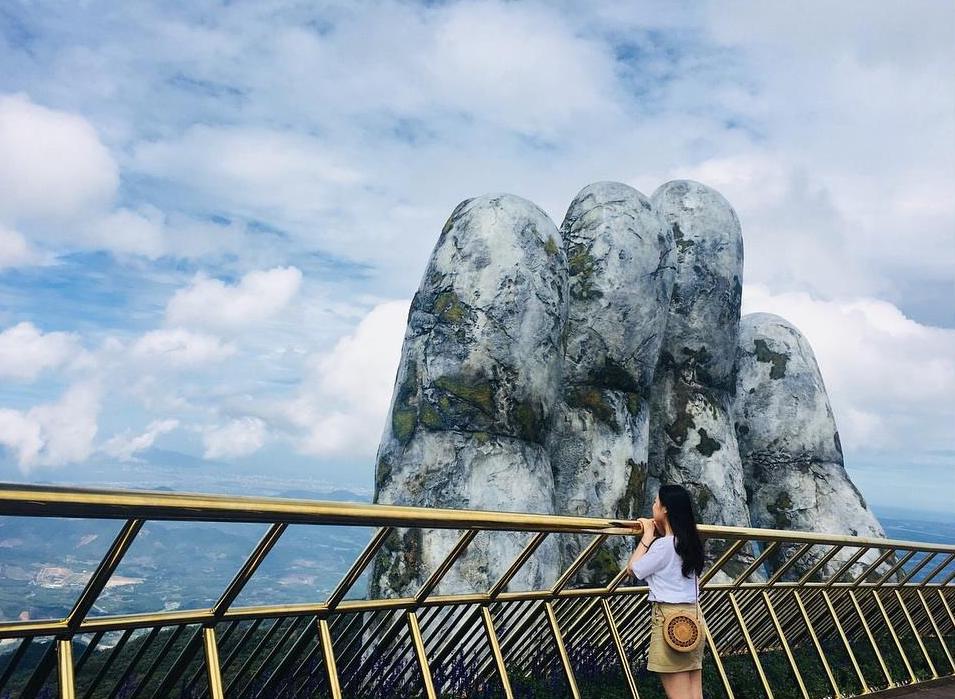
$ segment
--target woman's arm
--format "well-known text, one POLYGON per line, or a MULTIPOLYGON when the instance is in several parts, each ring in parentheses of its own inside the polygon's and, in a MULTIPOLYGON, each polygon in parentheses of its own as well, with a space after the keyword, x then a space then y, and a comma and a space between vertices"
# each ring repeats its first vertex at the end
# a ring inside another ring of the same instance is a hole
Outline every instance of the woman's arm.
POLYGON ((650 546, 656 537, 656 533, 653 520, 648 518, 641 518, 637 520, 642 526, 642 533, 640 541, 629 558, 626 565, 628 571, 633 575, 633 564, 642 558, 649 550, 650 546))

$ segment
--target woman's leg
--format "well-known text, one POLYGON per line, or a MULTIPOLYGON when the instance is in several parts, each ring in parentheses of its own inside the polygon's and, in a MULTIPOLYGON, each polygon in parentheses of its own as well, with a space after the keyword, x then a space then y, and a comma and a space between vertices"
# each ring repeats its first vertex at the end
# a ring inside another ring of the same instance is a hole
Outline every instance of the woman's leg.
POLYGON ((697 670, 689 671, 691 688, 691 692, 689 696, 693 699, 703 699, 702 688, 702 670, 697 670))
POLYGON ((689 670, 682 672, 660 673, 661 682, 668 699, 697 699, 691 694, 692 686, 690 676, 692 674, 689 670))

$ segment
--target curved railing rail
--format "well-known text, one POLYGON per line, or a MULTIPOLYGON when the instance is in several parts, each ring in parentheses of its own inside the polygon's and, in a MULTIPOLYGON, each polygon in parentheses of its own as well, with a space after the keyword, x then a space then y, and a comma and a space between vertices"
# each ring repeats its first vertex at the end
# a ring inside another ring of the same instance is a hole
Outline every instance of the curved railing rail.
MULTIPOLYGON (((61 697, 176 696, 370 696, 515 696, 517 686, 550 686, 549 696, 610 696, 606 682, 617 682, 620 696, 638 697, 649 630, 648 590, 605 561, 612 543, 635 532, 627 523, 602 519, 160 492, 118 491, 0 485, 0 516, 120 520, 119 532, 66 615, 58 619, 0 622, 0 639, 16 639, 0 676, 0 696, 35 696, 54 687, 61 697), (146 521, 164 521, 261 523, 269 527, 210 608, 118 615, 89 615, 146 521), (374 527, 370 540, 328 595, 294 604, 235 606, 236 600, 290 525, 312 525, 317 537, 330 526, 374 527), (375 558, 401 530, 459 530, 459 539, 412 597, 346 599, 375 558), (506 532, 520 532, 527 544, 493 586, 465 594, 438 594, 441 582, 478 536, 493 537, 506 532), (581 554, 566 570, 537 590, 512 590, 507 587, 548 537, 576 537, 581 554)), ((770 697, 850 696, 955 675, 952 645, 955 634, 955 546, 787 531, 701 526, 713 559, 701 578, 701 604, 706 620, 707 672, 715 691, 729 697, 761 694, 770 697)))

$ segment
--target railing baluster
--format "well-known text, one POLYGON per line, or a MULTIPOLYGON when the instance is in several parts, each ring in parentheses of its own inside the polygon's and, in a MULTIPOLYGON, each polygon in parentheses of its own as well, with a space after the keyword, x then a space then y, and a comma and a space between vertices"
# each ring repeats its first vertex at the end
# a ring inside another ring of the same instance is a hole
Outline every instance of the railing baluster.
POLYGON ((926 553, 923 557, 921 561, 906 573, 904 577, 896 584, 900 585, 904 585, 910 581, 935 555, 934 553, 926 553))
POLYGON ((23 657, 33 641, 33 637, 27 636, 21 641, 16 650, 11 656, 3 673, 0 677, 0 690, 1 692, 18 667, 23 657))
POLYGON ((917 594, 934 631, 937 639, 943 650, 952 668, 955 673, 955 661, 945 641, 945 638, 934 618, 921 589, 917 589, 917 594))
POLYGON ((955 553, 951 553, 926 576, 922 581, 918 583, 919 587, 924 587, 928 585, 932 579, 948 566, 955 558, 955 553))
POLYGON ((572 695, 573 699, 580 699, 580 694, 576 680, 564 642, 553 606, 551 602, 545 602, 544 607, 547 617, 559 655, 562 667, 572 695))
POLYGON ((333 646, 333 642, 328 620, 323 618, 319 620, 319 624, 320 640, 332 699, 342 699, 342 693, 335 655, 333 646))
POLYGON ((276 523, 271 525, 242 565, 218 600, 213 606, 212 613, 216 620, 220 620, 248 582, 282 535, 286 530, 288 525, 284 523, 276 523))
POLYGON ((906 619, 926 660, 932 674, 933 679, 937 679, 939 675, 922 639, 920 634, 910 614, 898 589, 895 589, 894 592, 906 619))
POLYGON ((60 699, 75 699, 75 681, 71 638, 65 638, 56 640, 58 663, 58 686, 60 699))
POLYGON ((482 606, 481 610, 484 626, 493 655, 499 679, 500 679, 506 699, 513 699, 513 693, 504 659, 494 625, 493 619, 490 611, 487 606, 482 606))
POLYGON ((339 583, 326 601, 329 612, 333 611, 355 583, 373 559, 388 538, 395 530, 390 527, 382 527, 376 533, 339 583))
POLYGON ((779 619, 767 591, 763 589, 762 597, 769 613, 774 626, 797 682, 804 699, 810 699, 803 679, 779 619))
POLYGON ((500 593, 504 591, 508 584, 548 536, 550 532, 539 532, 534 535, 521 552, 495 584, 488 590, 488 597, 492 602, 500 593))
POLYGON ((822 588, 821 593, 834 622, 835 626, 849 657, 854 670, 863 689, 863 693, 868 693, 871 691, 862 672, 848 639, 838 615, 832 603, 828 590, 822 588))
POLYGON ((850 589, 848 593, 850 599, 856 612, 859 617, 865 633, 876 656, 889 687, 895 686, 895 682, 890 673, 861 607, 856 597, 854 590, 850 589))
POLYGON ((738 621, 751 657, 754 662, 758 674, 767 696, 770 699, 774 699, 774 695, 771 688, 756 649, 754 646, 748 629, 736 598, 735 593, 729 592, 728 596, 735 615, 738 621))
POLYGON ((588 546, 583 549, 553 585, 550 591, 551 595, 555 595, 563 589, 596 551, 598 547, 606 541, 608 535, 602 534, 594 537, 588 546))
POLYGON ((814 629, 798 589, 793 589, 792 593, 797 603, 799 610, 821 662, 824 668, 831 686, 836 697, 844 696, 841 691, 835 679, 834 675, 826 657, 826 653, 823 648, 814 629))
POLYGON ((186 626, 178 626, 169 636, 160 651, 149 665, 146 671, 140 679, 136 687, 131 695, 131 699, 135 699, 143 692, 152 676, 167 654, 184 631, 186 626))
MULTIPOLYGON (((197 627, 173 664, 162 679, 155 691, 155 696, 160 697, 164 697, 172 692, 172 688, 185 672, 186 669, 195 657, 202 641, 201 628, 197 627)), ((184 696, 189 696, 188 692, 183 692, 184 696)))
POLYGON ((896 631, 878 593, 878 589, 872 589, 871 592, 883 619, 892 637, 897 649, 909 675, 911 683, 917 682, 911 663, 903 647, 901 640, 896 631))
POLYGON ((215 629, 212 625, 202 629, 204 656, 207 674, 210 699, 223 699, 225 697, 220 669, 216 639, 215 629))
POLYGON ((128 629, 124 631, 116 645, 112 648, 108 656, 84 694, 84 699, 88 699, 93 696, 95 690, 109 669, 119 656, 120 653, 130 637, 132 633, 132 629, 128 629))
POLYGON ((416 603, 420 605, 431 593, 434 590, 461 555, 462 555, 478 533, 478 529, 469 529, 460 537, 449 553, 442 562, 428 578, 415 595, 416 603))
POLYGON ((71 634, 75 634, 91 608, 130 547, 144 524, 144 519, 130 519, 125 522, 88 582, 65 620, 71 634))
POLYGON ((424 684, 425 693, 428 699, 437 699, 437 693, 436 693, 423 639, 420 630, 417 617, 413 610, 406 611, 406 617, 412 638, 415 652, 424 684))
POLYGON ((613 615, 612 610, 606 598, 600 600, 606 622, 614 642, 621 665, 624 676, 633 699, 639 699, 639 695, 622 639, 617 628, 613 615))

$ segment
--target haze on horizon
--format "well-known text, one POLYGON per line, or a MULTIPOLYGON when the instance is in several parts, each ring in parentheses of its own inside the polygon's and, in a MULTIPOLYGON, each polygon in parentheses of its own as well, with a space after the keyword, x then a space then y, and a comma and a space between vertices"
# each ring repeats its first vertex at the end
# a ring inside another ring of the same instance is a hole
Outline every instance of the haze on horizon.
POLYGON ((832 401, 850 475, 871 503, 952 513, 955 470, 955 4, 934 2, 802 3, 798 7, 752 2, 589 4, 476 2, 297 3, 276 1, 252 4, 13 3, 0 14, 0 479, 30 482, 117 482, 155 486, 158 473, 202 473, 205 480, 264 476, 370 488, 375 454, 391 392, 408 306, 443 223, 458 201, 490 191, 508 191, 535 201, 558 223, 577 190, 595 180, 620 180, 648 194, 669 178, 695 178, 721 191, 740 214, 745 247, 744 312, 777 312, 800 328, 813 346, 832 401))

